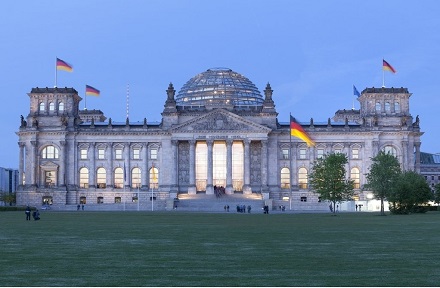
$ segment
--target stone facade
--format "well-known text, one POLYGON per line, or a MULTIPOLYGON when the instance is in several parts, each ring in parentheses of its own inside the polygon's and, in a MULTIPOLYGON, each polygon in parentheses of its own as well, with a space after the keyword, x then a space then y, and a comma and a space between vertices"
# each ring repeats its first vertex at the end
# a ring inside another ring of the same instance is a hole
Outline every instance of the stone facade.
MULTIPOLYGON (((168 88, 161 123, 131 122, 127 119, 123 122, 113 122, 111 118, 107 119, 100 110, 80 111, 79 104, 82 99, 74 88, 33 88, 30 93, 30 113, 22 119, 18 133, 20 150, 19 163, 20 181, 17 194, 17 205, 39 205, 47 203, 60 207, 82 203, 94 204, 117 205, 155 200, 166 203, 182 194, 215 194, 215 186, 223 186, 227 194, 239 193, 257 195, 275 207, 288 204, 292 209, 305 210, 328 209, 328 204, 321 202, 317 195, 308 189, 307 175, 311 170, 313 161, 325 153, 340 152, 348 155, 347 176, 357 180, 356 196, 353 202, 368 205, 368 192, 362 189, 373 157, 383 148, 397 156, 403 169, 420 172, 420 136, 419 118, 413 119, 409 107, 410 94, 406 88, 365 88, 358 99, 360 110, 338 110, 332 121, 300 123, 316 144, 313 148, 298 139, 290 136, 290 123, 278 121, 270 84, 265 88, 263 103, 255 106, 233 106, 229 102, 193 107, 176 104, 174 87, 170 84, 168 88)), ((166 210, 169 204, 158 206, 166 210)))

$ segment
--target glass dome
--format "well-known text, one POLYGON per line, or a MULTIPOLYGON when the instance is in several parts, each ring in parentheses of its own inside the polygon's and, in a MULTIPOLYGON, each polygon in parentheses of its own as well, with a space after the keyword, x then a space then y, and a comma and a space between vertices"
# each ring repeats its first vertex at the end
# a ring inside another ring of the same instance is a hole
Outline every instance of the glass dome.
POLYGON ((182 88, 178 93, 176 97, 176 104, 179 106, 208 106, 212 105, 245 106, 261 106, 264 100, 261 94, 254 84, 250 80, 238 73, 226 68, 212 68, 191 78, 182 88))

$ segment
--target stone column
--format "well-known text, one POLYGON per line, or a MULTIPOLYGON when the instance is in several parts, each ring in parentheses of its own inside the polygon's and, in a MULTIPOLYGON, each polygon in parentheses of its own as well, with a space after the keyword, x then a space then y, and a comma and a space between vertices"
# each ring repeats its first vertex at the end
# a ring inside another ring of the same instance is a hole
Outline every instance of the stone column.
POLYGON ((37 185, 37 170, 39 166, 38 157, 37 145, 37 141, 30 141, 30 142, 32 146, 32 153, 31 157, 33 164, 34 165, 30 165, 31 167, 30 184, 34 186, 37 185))
POLYGON ((252 192, 252 190, 250 184, 250 142, 252 142, 248 139, 245 139, 244 142, 244 179, 243 194, 251 194, 252 192))
POLYGON ((59 166, 59 171, 57 171, 57 186, 61 186, 65 185, 67 181, 66 168, 68 164, 68 161, 66 145, 67 144, 66 141, 60 141, 60 151, 59 155, 61 155, 61 160, 62 160, 59 166))
POLYGON ((291 143, 290 154, 290 170, 291 168, 290 174, 291 186, 291 190, 296 191, 298 190, 297 175, 296 170, 297 172, 297 156, 298 144, 296 143, 291 143))
POLYGON ((89 176, 90 176, 89 183, 89 187, 92 188, 96 188, 97 184, 96 179, 96 144, 97 143, 94 142, 90 143, 91 155, 90 167, 89 176))
POLYGON ((24 176, 24 160, 25 162, 24 155, 25 143, 23 142, 18 142, 19 148, 19 181, 18 185, 21 186, 24 184, 24 180, 23 182, 24 176))
POLYGON ((262 140, 264 141, 261 141, 262 146, 261 155, 261 186, 262 184, 261 192, 263 193, 268 192, 268 145, 268 141, 266 140, 262 140))
POLYGON ((189 143, 190 148, 189 149, 189 181, 188 194, 196 194, 195 175, 195 153, 196 141, 194 140, 190 140, 189 143))
POLYGON ((408 153, 407 155, 408 149, 408 141, 403 141, 401 142, 402 150, 402 167, 404 171, 408 170, 408 153))
POLYGON ((421 142, 416 142, 414 143, 415 149, 415 171, 416 173, 420 173, 420 148, 421 142))
POLYGON ((170 198, 173 199, 177 197, 178 187, 177 181, 178 179, 178 147, 179 141, 177 140, 171 140, 172 157, 173 161, 172 166, 170 184, 170 198))
POLYGON ((232 147, 233 141, 232 139, 228 139, 226 140, 227 154, 227 163, 226 184, 225 193, 228 194, 233 194, 234 192, 234 190, 232 180, 232 147))
POLYGON ((124 173, 126 173, 124 182, 124 186, 129 188, 131 185, 131 175, 130 156, 130 149, 131 143, 128 142, 124 144, 124 157, 125 169, 124 173))
POLYGON ((141 174, 142 172, 141 179, 141 184, 143 189, 148 189, 148 166, 148 142, 146 142, 142 144, 142 157, 144 164, 141 169, 141 174))
POLYGON ((206 194, 214 194, 213 183, 213 147, 214 141, 212 140, 207 140, 207 155, 208 159, 207 164, 207 181, 206 194))
POLYGON ((111 142, 107 143, 106 142, 105 159, 107 162, 108 163, 105 168, 106 170, 106 187, 114 187, 114 180, 113 161, 112 162, 113 154, 113 143, 109 143, 111 142))

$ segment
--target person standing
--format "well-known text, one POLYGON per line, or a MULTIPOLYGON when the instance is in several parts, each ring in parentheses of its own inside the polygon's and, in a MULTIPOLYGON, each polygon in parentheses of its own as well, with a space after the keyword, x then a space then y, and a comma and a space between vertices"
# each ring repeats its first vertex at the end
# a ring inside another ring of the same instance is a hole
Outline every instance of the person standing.
POLYGON ((31 208, 28 206, 30 205, 28 205, 25 210, 26 220, 31 220, 31 208))

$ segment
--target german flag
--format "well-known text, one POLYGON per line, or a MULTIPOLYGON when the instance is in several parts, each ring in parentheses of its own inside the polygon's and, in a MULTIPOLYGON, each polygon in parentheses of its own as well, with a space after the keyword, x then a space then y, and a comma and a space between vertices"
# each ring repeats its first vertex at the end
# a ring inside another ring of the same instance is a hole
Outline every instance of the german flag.
POLYGON ((100 94, 100 90, 97 89, 89 85, 86 85, 86 95, 95 96, 99 96, 100 94))
POLYGON ((290 131, 291 135, 300 139, 307 143, 308 146, 314 146, 315 144, 299 123, 297 123, 294 117, 290 116, 290 131))
POLYGON ((59 70, 63 70, 68 72, 72 72, 73 70, 73 66, 68 63, 58 58, 56 58, 56 69, 59 70))
POLYGON ((393 72, 391 73, 396 73, 396 71, 387 61, 383 60, 383 70, 393 72))

